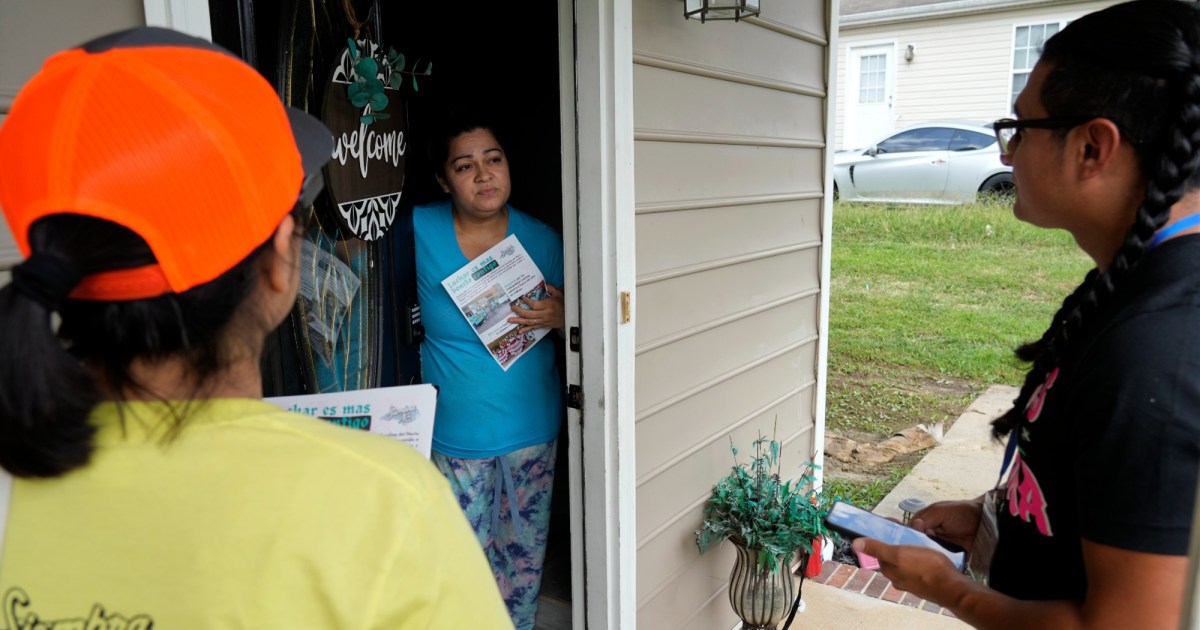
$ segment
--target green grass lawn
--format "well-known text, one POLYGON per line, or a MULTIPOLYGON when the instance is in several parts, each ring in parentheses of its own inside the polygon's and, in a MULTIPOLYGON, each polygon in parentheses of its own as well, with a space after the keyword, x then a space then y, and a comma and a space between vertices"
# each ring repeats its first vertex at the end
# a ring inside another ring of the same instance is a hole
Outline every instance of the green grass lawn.
MULTIPOLYGON (((981 390, 994 383, 1019 385, 1027 368, 1012 356, 1013 347, 1040 336, 1053 313, 1093 265, 1066 232, 1036 228, 1013 219, 1010 204, 996 202, 950 207, 835 203, 833 219, 827 430, 840 435, 889 437, 893 432, 916 424, 954 419, 981 390)), ((832 488, 842 494, 858 496, 861 504, 872 506, 896 484, 913 462, 904 462, 899 467, 879 468, 869 480, 846 481, 827 463, 832 488)))
POLYGON ((984 383, 1019 383, 1025 368, 1011 356, 1013 347, 1041 335, 1054 311, 1092 265, 1066 232, 1036 228, 1013 219, 1010 206, 997 203, 950 207, 838 204, 834 208, 830 321, 830 369, 840 373, 872 373, 902 368, 984 383))

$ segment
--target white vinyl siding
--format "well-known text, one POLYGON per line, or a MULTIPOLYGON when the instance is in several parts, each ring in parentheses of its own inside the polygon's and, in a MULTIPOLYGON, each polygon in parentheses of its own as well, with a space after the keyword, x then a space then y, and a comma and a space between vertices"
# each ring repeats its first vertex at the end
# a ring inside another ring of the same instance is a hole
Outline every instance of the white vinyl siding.
MULTIPOLYGON (((1118 0, 1097 0, 1089 2, 1051 3, 1042 6, 909 21, 893 24, 874 24, 867 26, 842 26, 837 51, 836 103, 845 103, 845 70, 848 50, 865 42, 896 41, 898 52, 913 44, 914 60, 907 63, 899 54, 895 63, 894 113, 896 129, 931 120, 966 120, 986 122, 1010 115, 1012 102, 1013 52, 1015 26, 1066 22, 1084 14, 1115 4, 1118 0)), ((845 106, 841 104, 836 112, 836 148, 842 150, 845 125, 845 106)))
POLYGON ((737 623, 725 597, 733 550, 727 544, 700 556, 693 539, 712 486, 734 463, 728 444, 748 445, 756 436, 775 432, 784 444, 784 474, 796 476, 821 446, 815 423, 820 325, 823 183, 826 157, 827 9, 824 3, 778 3, 764 8, 762 17, 736 23, 684 21, 681 3, 635 0, 633 18, 637 304, 635 400, 636 444, 637 628, 727 630, 737 623))
MULTIPOLYGON (((4 120, 20 87, 40 68, 42 61, 52 53, 78 44, 105 33, 144 24, 143 0, 91 0, 84 11, 77 0, 0 0, 0 126, 4 120)), ((0 229, 0 270, 8 269, 22 259, 6 225, 0 229)), ((0 274, 0 285, 7 283, 7 274, 0 274)))

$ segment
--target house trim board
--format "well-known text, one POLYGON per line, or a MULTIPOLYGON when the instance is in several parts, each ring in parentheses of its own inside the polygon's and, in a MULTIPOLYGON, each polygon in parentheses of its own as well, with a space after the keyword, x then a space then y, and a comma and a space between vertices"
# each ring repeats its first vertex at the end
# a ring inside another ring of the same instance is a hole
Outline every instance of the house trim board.
MULTIPOLYGON (((825 153, 824 196, 822 201, 821 238, 823 245, 821 252, 819 286, 823 289, 819 295, 816 389, 814 399, 814 450, 815 484, 818 489, 823 486, 824 470, 824 446, 827 407, 826 400, 828 385, 828 358, 830 311, 832 234, 833 228, 833 151, 827 149, 825 153)), ((830 35, 829 45, 826 49, 826 83, 825 134, 827 146, 833 146, 836 132, 837 92, 833 84, 836 80, 840 25, 839 4, 838 0, 826 0, 829 11, 827 28, 830 35)))
MULTIPOLYGON (((564 274, 563 294, 575 297, 565 301, 565 318, 568 329, 579 326, 580 283, 579 278, 578 186, 577 123, 575 105, 575 65, 576 61, 574 0, 558 0, 559 106, 560 117, 562 204, 562 227, 564 274)), ((571 568, 572 628, 584 628, 586 623, 587 600, 585 572, 583 477, 582 444, 582 410, 568 407, 566 429, 568 478, 571 568)), ((581 385, 580 354, 567 349, 564 363, 566 384, 581 385)))
POLYGON ((583 395, 581 432, 585 577, 586 628, 636 628, 636 570, 634 402, 634 327, 637 321, 635 284, 634 175, 632 0, 575 0, 575 95, 577 170, 579 286, 589 288, 578 295, 581 336, 580 370, 583 395), (622 294, 629 294, 632 320, 623 323, 620 315, 622 294))
POLYGON ((845 16, 840 19, 840 29, 847 31, 863 27, 949 17, 1009 11, 1014 9, 1033 8, 1049 6, 1057 7, 1088 2, 1093 0, 956 0, 950 2, 861 13, 845 16))
POLYGON ((175 29, 210 41, 212 40, 211 23, 208 2, 201 0, 143 0, 146 25, 151 26, 157 26, 175 29))

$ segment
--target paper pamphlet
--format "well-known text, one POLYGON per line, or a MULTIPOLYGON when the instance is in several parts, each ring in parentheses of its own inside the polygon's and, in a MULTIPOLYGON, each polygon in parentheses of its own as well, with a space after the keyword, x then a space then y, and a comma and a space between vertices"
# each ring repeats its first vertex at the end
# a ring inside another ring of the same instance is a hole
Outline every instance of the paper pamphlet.
POLYGON ((265 400, 288 411, 318 418, 338 425, 382 435, 407 443, 428 458, 431 454, 432 440, 437 393, 436 387, 429 384, 420 384, 353 391, 265 398, 265 400))
POLYGON ((523 306, 522 297, 541 301, 549 296, 544 277, 515 235, 511 235, 444 280, 442 284, 491 355, 505 371, 548 333, 549 328, 539 328, 522 334, 517 332, 521 325, 508 322, 509 318, 514 316, 511 306, 523 306))

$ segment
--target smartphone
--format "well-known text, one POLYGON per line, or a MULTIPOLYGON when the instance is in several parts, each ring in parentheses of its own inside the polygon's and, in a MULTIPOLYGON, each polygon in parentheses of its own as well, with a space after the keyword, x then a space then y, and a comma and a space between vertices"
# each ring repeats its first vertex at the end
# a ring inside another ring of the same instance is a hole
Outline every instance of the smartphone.
POLYGON ((828 528, 841 534, 851 540, 860 537, 872 538, 891 545, 915 545, 935 550, 943 554, 961 571, 965 563, 966 553, 962 548, 947 541, 936 539, 916 530, 847 503, 836 501, 831 508, 825 521, 828 528))

